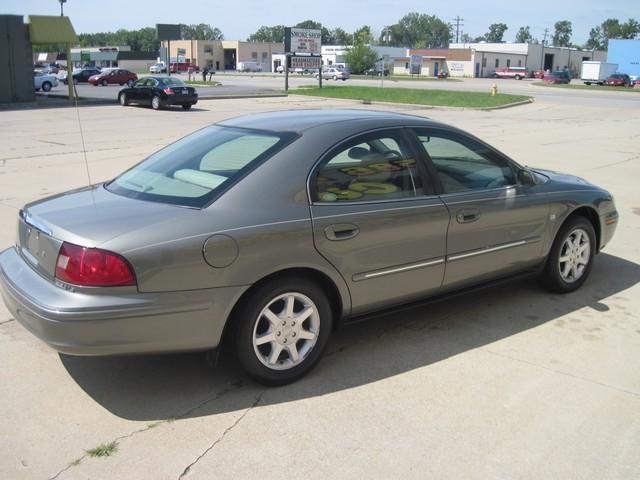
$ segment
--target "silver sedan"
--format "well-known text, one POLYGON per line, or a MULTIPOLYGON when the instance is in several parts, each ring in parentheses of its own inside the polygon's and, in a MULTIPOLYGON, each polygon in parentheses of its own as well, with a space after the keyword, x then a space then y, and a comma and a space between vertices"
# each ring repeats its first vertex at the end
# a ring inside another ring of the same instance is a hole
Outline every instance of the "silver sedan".
POLYGON ((536 273, 554 292, 570 292, 582 286, 591 271, 595 255, 611 240, 619 217, 610 193, 575 176, 521 166, 492 147, 463 131, 420 117, 359 110, 310 110, 268 113, 228 120, 202 129, 161 150, 113 180, 30 203, 19 212, 16 245, 0 253, 0 293, 13 316, 32 333, 63 353, 82 355, 211 350, 226 341, 236 349, 240 363, 252 377, 266 384, 284 384, 303 376, 318 362, 332 331, 344 320, 388 307, 454 292, 514 275, 536 273))

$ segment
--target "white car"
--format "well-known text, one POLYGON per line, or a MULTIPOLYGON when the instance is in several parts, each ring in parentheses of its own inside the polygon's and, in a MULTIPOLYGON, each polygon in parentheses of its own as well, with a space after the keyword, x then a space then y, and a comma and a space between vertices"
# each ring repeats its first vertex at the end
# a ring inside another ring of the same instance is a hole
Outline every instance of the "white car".
POLYGON ((149 68, 149 72, 152 73, 166 73, 167 69, 166 65, 164 62, 160 62, 153 65, 149 68))
POLYGON ((46 92, 50 91, 54 87, 58 85, 58 79, 53 75, 40 72, 34 72, 33 74, 34 86, 36 91, 42 90, 46 92))
MULTIPOLYGON (((339 79, 345 81, 350 78, 350 73, 344 69, 329 67, 331 68, 326 68, 322 70, 322 79, 330 79, 337 80, 339 79)), ((316 73, 314 78, 318 78, 319 74, 316 73)))

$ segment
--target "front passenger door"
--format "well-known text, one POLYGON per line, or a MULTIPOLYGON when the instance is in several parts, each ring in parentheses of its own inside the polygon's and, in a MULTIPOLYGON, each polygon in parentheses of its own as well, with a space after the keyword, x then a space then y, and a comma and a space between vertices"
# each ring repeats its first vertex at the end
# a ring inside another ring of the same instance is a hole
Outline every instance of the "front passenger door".
POLYGON ((538 189, 537 185, 521 185, 516 180, 517 166, 497 151, 467 135, 443 129, 414 129, 439 182, 440 197, 449 210, 451 218, 447 236, 446 272, 444 282, 444 288, 453 288, 497 277, 532 266, 542 260, 542 238, 547 227, 549 209, 544 195, 536 195, 538 189))

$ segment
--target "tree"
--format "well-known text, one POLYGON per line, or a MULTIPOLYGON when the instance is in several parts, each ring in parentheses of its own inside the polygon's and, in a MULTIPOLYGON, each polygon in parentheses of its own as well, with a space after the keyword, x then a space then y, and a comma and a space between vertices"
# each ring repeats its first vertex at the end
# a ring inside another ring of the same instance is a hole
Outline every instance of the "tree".
POLYGON ((492 43, 502 43, 504 34, 508 27, 505 23, 496 23, 489 26, 489 31, 485 34, 485 38, 487 42, 492 43))
POLYGON ((403 17, 396 23, 384 29, 380 37, 381 42, 386 43, 385 37, 387 30, 390 35, 390 44, 397 46, 401 46, 417 48, 446 48, 450 43, 452 36, 452 32, 451 25, 446 23, 434 15, 429 15, 412 12, 403 17))
POLYGON ((355 43, 348 51, 345 56, 345 61, 349 66, 353 74, 363 74, 365 71, 374 67, 378 58, 376 52, 358 38, 355 43))
POLYGON ((528 26, 523 26, 525 27, 520 27, 516 35, 515 40, 518 43, 529 43, 533 40, 532 36, 530 32, 530 27, 528 26))
POLYGON ((371 31, 371 27, 369 25, 365 25, 355 30, 353 36, 355 43, 358 39, 364 43, 368 44, 372 43, 374 39, 371 31))
POLYGON ((223 40, 224 36, 219 28, 206 24, 203 23, 195 25, 187 25, 181 24, 181 35, 183 39, 206 40, 223 40))
POLYGON ((563 20, 555 23, 554 27, 555 31, 551 41, 554 46, 559 46, 563 47, 570 46, 570 42, 572 31, 572 23, 567 20, 563 20))
POLYGON ((276 25, 271 27, 267 26, 262 26, 254 33, 248 37, 248 41, 253 42, 284 42, 284 35, 285 25, 276 25))
POLYGON ((130 30, 120 29, 115 32, 103 32, 78 34, 79 47, 108 46, 120 46, 127 45, 131 47, 132 51, 157 51, 159 48, 159 42, 155 37, 155 28, 151 27, 148 27, 137 30, 130 30))
POLYGON ((604 21, 600 26, 593 27, 590 31, 589 38, 584 47, 591 49, 606 49, 608 46, 608 40, 613 39, 635 39, 640 33, 640 23, 634 19, 630 19, 626 22, 622 23, 617 19, 609 18, 604 21))
POLYGON ((353 36, 341 28, 338 27, 331 31, 332 43, 339 45, 349 45, 353 43, 353 36))
POLYGON ((460 41, 463 43, 469 43, 473 42, 473 38, 468 34, 467 33, 463 33, 460 38, 460 41))

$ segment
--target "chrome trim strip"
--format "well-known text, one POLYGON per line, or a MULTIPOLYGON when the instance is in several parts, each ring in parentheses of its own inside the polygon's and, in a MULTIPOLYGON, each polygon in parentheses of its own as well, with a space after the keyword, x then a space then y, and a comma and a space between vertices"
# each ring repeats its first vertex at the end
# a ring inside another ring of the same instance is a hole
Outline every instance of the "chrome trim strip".
POLYGON ((41 223, 36 220, 27 212, 25 212, 23 218, 26 224, 30 225, 30 226, 35 228, 41 232, 51 237, 53 236, 52 231, 41 223))
POLYGON ((533 241, 521 240, 521 241, 505 244, 468 253, 450 256, 447 256, 447 261, 453 261, 492 252, 514 247, 523 245, 529 243, 534 243, 533 241))
POLYGON ((399 267, 381 271, 375 271, 371 273, 367 273, 354 275, 353 280, 356 281, 368 279, 386 275, 426 267, 444 263, 445 259, 440 257, 439 259, 433 260, 426 262, 422 262, 415 264, 408 265, 403 267, 399 267))
POLYGON ((339 217, 346 216, 361 215, 377 213, 380 214, 393 211, 414 209, 421 208, 430 208, 437 207, 446 208, 445 203, 436 203, 432 204, 403 207, 387 208, 382 208, 378 210, 358 211, 353 211, 349 213, 337 214, 322 216, 313 216, 311 220, 318 220, 339 217))

